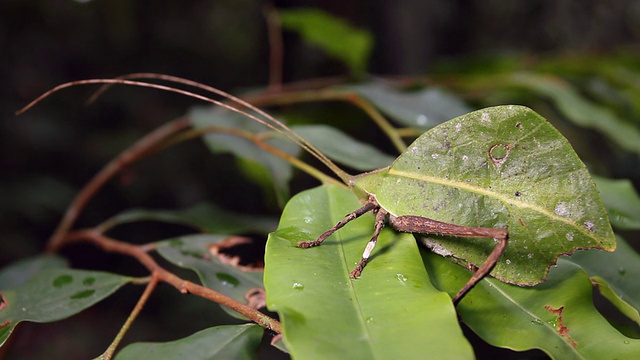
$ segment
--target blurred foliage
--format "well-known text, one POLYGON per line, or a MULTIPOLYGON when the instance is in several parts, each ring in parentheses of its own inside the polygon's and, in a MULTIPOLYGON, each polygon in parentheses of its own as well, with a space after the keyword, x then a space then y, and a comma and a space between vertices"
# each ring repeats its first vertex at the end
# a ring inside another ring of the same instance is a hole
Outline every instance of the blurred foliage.
MULTIPOLYGON (((344 75, 346 67, 359 71, 367 61, 369 73, 413 75, 405 78, 391 77, 389 85, 356 84, 352 90, 380 106, 380 110, 403 126, 415 127, 401 119, 444 121, 472 108, 509 103, 529 105, 559 128, 595 175, 624 180, 624 185, 603 184, 603 195, 616 231, 622 232, 632 248, 638 249, 638 214, 630 204, 638 199, 635 189, 640 185, 637 142, 640 125, 640 57, 636 48, 640 11, 636 1, 600 2, 571 1, 557 4, 540 0, 517 4, 507 0, 471 4, 418 0, 374 4, 368 1, 328 2, 322 8, 373 34, 376 43, 368 60, 356 56, 345 65, 305 43, 306 39, 285 32, 285 80, 292 81, 318 76, 344 75), (416 109, 415 104, 431 103, 428 108, 416 109)), ((45 90, 65 81, 94 77, 115 76, 134 71, 152 71, 179 75, 229 90, 264 85, 267 80, 268 46, 260 1, 202 1, 160 4, 150 1, 68 1, 25 2, 12 0, 0 2, 0 78, 0 107, 3 119, 0 123, 0 265, 40 252, 73 194, 115 154, 158 125, 186 113, 193 100, 157 92, 117 87, 88 109, 81 106, 91 89, 74 89, 56 95, 16 120, 12 113, 45 90)), ((145 207, 150 212, 128 214, 137 220, 117 227, 112 235, 139 244, 191 233, 193 229, 175 225, 153 225, 139 221, 158 209, 185 209, 199 203, 214 203, 237 214, 278 216, 277 201, 262 201, 273 183, 256 185, 246 168, 229 155, 212 157, 205 147, 195 141, 167 151, 129 169, 100 193, 80 219, 78 227, 93 226, 130 208, 145 207)), ((124 318, 122 308, 132 308, 140 291, 123 289, 110 299, 58 325, 21 325, 8 355, 22 358, 69 357, 87 358, 106 346, 94 338, 111 338, 115 332, 114 316, 124 318)), ((170 291, 154 295, 126 340, 173 340, 231 320, 226 314, 197 299, 188 301, 170 291)), ((339 127, 344 133, 389 154, 394 152, 383 132, 373 126, 360 111, 344 104, 326 103, 280 108, 282 116, 300 123, 321 123, 339 127)), ((72 266, 128 274, 134 273, 131 262, 84 247, 64 251, 72 266)), ((291 193, 310 186, 303 177, 293 176, 291 193)), ((309 6, 304 1, 275 1, 277 7, 309 6)), ((223 229, 241 228, 247 224, 222 221, 223 229)), ((624 317, 615 326, 639 331, 624 317)), ((487 356, 512 353, 485 347, 487 356)), ((615 289, 616 280, 592 278, 615 289)), ((173 212, 160 212, 163 221, 176 216, 173 212)), ((637 307, 621 311, 637 314, 637 307)), ((415 136, 422 130, 406 129, 415 136)))

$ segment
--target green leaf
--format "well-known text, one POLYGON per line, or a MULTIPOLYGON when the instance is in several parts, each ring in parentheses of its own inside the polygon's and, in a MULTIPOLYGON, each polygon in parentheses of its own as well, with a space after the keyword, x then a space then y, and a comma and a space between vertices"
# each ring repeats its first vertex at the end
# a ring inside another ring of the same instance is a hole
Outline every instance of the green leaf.
MULTIPOLYGON (((263 288, 262 279, 262 271, 245 271, 236 266, 224 263, 210 251, 211 247, 230 238, 228 235, 218 235, 200 234, 196 235, 184 236, 162 242, 157 247, 158 252, 161 256, 180 267, 190 269, 196 272, 204 286, 225 294, 241 302, 245 303, 254 290, 263 288)), ((223 307, 230 315, 243 319, 245 317, 227 308, 223 307)))
POLYGON ((332 127, 323 125, 308 125, 304 126, 296 126, 292 127, 293 130, 331 159, 337 161, 354 169, 362 171, 367 171, 387 166, 393 162, 394 157, 384 153, 372 146, 358 141, 338 130, 332 127))
POLYGON ((581 96, 571 85, 560 78, 542 75, 519 73, 509 79, 512 84, 525 87, 551 99, 565 117, 577 125, 598 130, 626 150, 640 154, 640 129, 633 124, 625 121, 608 109, 590 102, 581 96))
POLYGON ((265 282, 268 308, 279 313, 283 325, 285 342, 294 359, 341 359, 392 358, 410 359, 437 358, 466 359, 473 357, 472 349, 461 333, 450 298, 435 290, 429 282, 413 237, 386 229, 381 234, 370 261, 359 279, 351 280, 348 274, 359 260, 373 230, 373 215, 367 214, 350 223, 330 237, 320 246, 309 249, 296 248, 297 241, 314 239, 349 213, 360 206, 355 196, 349 190, 333 185, 326 185, 297 194, 285 207, 278 230, 269 236, 265 258, 265 282))
POLYGON ((275 219, 268 217, 252 216, 249 218, 244 214, 235 213, 231 211, 220 208, 213 204, 209 203, 201 203, 190 208, 182 210, 163 210, 133 209, 125 211, 111 218, 106 222, 109 228, 116 226, 134 222, 149 221, 157 221, 180 224, 190 226, 203 231, 221 233, 239 233, 256 231, 266 233, 275 229, 277 223, 275 219))
MULTIPOLYGON (((559 259, 557 267, 553 268, 546 282, 534 287, 521 287, 503 283, 491 278, 485 278, 456 306, 462 321, 484 340, 490 344, 518 351, 540 349, 555 359, 634 359, 640 352, 640 340, 627 337, 621 334, 607 322, 595 308, 592 301, 592 288, 588 276, 576 265, 564 259, 559 259)), ((433 282, 439 288, 453 294, 461 288, 471 275, 469 271, 455 265, 440 256, 425 251, 423 255, 433 282)))
POLYGON ((284 29, 295 31, 307 42, 318 47, 334 58, 344 62, 351 70, 354 75, 362 75, 366 70, 367 62, 373 47, 373 37, 369 32, 352 27, 344 21, 318 9, 292 9, 288 10, 280 9, 279 13, 281 24, 284 29))
MULTIPOLYGON (((262 171, 255 170, 247 175, 258 174, 253 180, 264 187, 273 187, 279 200, 283 203, 289 197, 288 183, 292 176, 292 170, 290 164, 279 157, 269 153, 247 139, 232 135, 221 133, 212 133, 204 136, 205 143, 213 153, 231 153, 244 162, 243 167, 260 167, 262 171), (269 177, 263 176, 266 172, 271 175, 269 177)), ((263 135, 262 140, 272 146, 292 155, 297 155, 300 149, 289 140, 274 133, 265 126, 245 116, 231 112, 225 109, 208 107, 193 107, 189 113, 189 117, 194 127, 200 129, 215 126, 223 128, 238 129, 248 133, 263 135)))
MULTIPOLYGON (((356 187, 365 193, 375 194, 380 205, 391 213, 397 215, 415 215, 466 226, 508 229, 510 236, 509 244, 491 275, 506 282, 532 286, 544 280, 549 268, 561 254, 572 254, 576 249, 594 248, 615 249, 615 239, 599 194, 587 170, 564 137, 543 118, 528 108, 516 106, 500 106, 477 111, 454 119, 436 127, 421 136, 387 169, 362 175, 356 181, 356 187)), ((469 239, 439 236, 428 236, 423 238, 431 249, 463 264, 482 265, 496 243, 489 239, 469 239)))
POLYGON ((608 211, 609 217, 613 226, 622 230, 636 230, 640 229, 640 197, 636 191, 631 181, 627 179, 619 180, 608 179, 594 176, 593 178, 602 196, 603 202, 608 211))
POLYGON ((640 288, 636 280, 640 278, 640 255, 633 250, 622 238, 617 238, 617 249, 612 253, 608 253, 596 250, 582 251, 577 252, 571 256, 570 260, 580 266, 592 277, 592 281, 598 284, 598 290, 616 306, 621 312, 640 325, 640 288))
POLYGON ((29 258, 20 260, 19 260, 5 267, 0 270, 0 289, 11 289, 21 285, 43 270, 49 270, 57 268, 64 268, 68 267, 67 260, 57 255, 47 254, 43 254, 29 258))
POLYGON ((3 298, 0 304, 0 346, 4 343, 17 324, 22 321, 28 321, 41 323, 57 321, 78 313, 105 298, 130 281, 129 277, 103 272, 74 270, 70 269, 44 269, 19 287, 9 290, 1 290, 0 294, 3 298))
POLYGON ((128 345, 116 355, 115 360, 134 360, 143 359, 166 360, 181 360, 188 359, 192 360, 219 359, 256 359, 258 349, 264 329, 254 324, 246 324, 244 325, 232 325, 215 327, 203 330, 179 340, 161 343, 141 342, 128 345))
POLYGON ((443 122, 471 111, 469 107, 459 98, 444 89, 431 87, 413 91, 400 91, 391 85, 381 81, 376 81, 347 87, 348 90, 352 90, 363 96, 388 116, 405 126, 427 130, 443 122))

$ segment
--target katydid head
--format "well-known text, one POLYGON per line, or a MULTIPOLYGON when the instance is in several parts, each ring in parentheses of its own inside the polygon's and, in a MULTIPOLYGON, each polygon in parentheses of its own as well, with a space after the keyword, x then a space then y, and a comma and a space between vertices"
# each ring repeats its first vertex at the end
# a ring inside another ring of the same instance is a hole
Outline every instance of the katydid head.
MULTIPOLYGON (((21 109, 17 111, 16 115, 22 114, 52 94, 69 87, 92 84, 103 84, 104 86, 91 96, 87 103, 93 102, 111 85, 119 84, 157 89, 180 94, 213 104, 244 116, 265 126, 292 141, 327 166, 345 185, 352 186, 354 177, 348 174, 324 154, 281 121, 275 118, 264 111, 246 101, 214 87, 205 85, 194 81, 169 75, 150 73, 135 73, 112 79, 94 79, 74 81, 59 85, 44 93, 21 109), (131 79, 151 79, 167 81, 173 83, 194 87, 222 97, 230 102, 225 102, 189 91, 169 86, 131 79)), ((278 156, 283 157, 282 153, 273 153, 278 156)), ((329 177, 322 177, 321 180, 326 181, 329 177)), ((289 157, 284 159, 290 161, 289 157)))

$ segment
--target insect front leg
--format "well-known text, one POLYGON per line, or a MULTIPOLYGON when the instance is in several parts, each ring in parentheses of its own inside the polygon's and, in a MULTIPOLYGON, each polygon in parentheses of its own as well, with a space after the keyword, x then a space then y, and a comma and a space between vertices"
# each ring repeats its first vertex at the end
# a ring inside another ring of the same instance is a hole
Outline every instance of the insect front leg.
POLYGON ((307 248, 320 245, 324 240, 351 221, 352 221, 364 214, 377 208, 378 204, 369 200, 364 206, 346 215, 345 218, 329 229, 322 234, 314 241, 304 241, 298 242, 297 246, 303 248, 307 248))
POLYGON ((387 214, 389 213, 383 209, 379 207, 373 210, 376 214, 375 225, 374 232, 364 251, 361 259, 357 266, 350 273, 350 278, 356 278, 361 275, 362 271, 366 264, 371 253, 377 242, 378 237, 385 224, 387 214))
POLYGON ((454 296, 453 301, 456 305, 476 284, 491 272, 507 246, 509 235, 507 230, 496 228, 482 228, 470 227, 446 223, 423 217, 417 216, 399 216, 389 215, 389 224, 398 231, 418 233, 427 233, 441 235, 447 235, 461 237, 486 238, 492 238, 499 241, 488 257, 485 261, 458 293, 454 296))

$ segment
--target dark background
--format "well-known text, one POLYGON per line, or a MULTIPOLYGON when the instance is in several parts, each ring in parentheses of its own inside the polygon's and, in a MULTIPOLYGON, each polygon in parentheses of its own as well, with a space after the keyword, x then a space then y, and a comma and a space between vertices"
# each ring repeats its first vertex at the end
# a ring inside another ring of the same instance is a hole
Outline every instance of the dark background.
MULTIPOLYGON (((82 106, 93 88, 77 87, 54 95, 23 116, 15 117, 13 113, 43 92, 60 83, 87 78, 112 77, 133 72, 157 72, 185 77, 229 91, 266 86, 268 79, 268 45, 262 0, 195 1, 107 0, 96 1, 46 0, 1 0, 0 13, 0 265, 40 252, 75 192, 112 157, 148 131, 185 113, 195 101, 183 97, 151 90, 116 87, 90 108, 82 106)), ((433 65, 451 59, 459 60, 497 54, 540 55, 587 52, 605 53, 620 48, 636 47, 640 31, 640 2, 634 1, 449 1, 445 0, 365 1, 291 1, 274 1, 276 8, 309 6, 322 9, 374 34, 375 46, 368 72, 382 76, 427 74, 433 65)), ((219 198, 214 195, 241 185, 217 180, 236 176, 228 158, 210 160, 202 144, 193 142, 154 157, 104 189, 82 216, 78 226, 91 226, 129 207, 182 208, 207 199, 240 212, 257 213, 265 211, 260 205, 219 198)), ((65 321, 48 325, 24 324, 17 328, 10 358, 85 358, 97 355, 109 343, 142 289, 120 291, 108 304, 65 321), (121 310, 115 318, 108 311, 121 310), (59 347, 51 351, 50 343, 59 347)), ((187 305, 170 289, 160 290, 126 341, 174 339, 227 319, 214 320, 210 304, 191 298, 187 305), (178 304, 171 315, 162 310, 167 303, 178 304)), ((285 33, 285 55, 284 78, 286 82, 349 74, 343 66, 301 42, 295 34, 285 33)), ((74 251, 71 261, 74 266, 118 270, 134 276, 145 273, 133 263, 86 248, 74 251)), ((124 231, 122 237, 143 242, 164 238, 180 229, 133 228, 124 231)), ((247 194, 260 197, 259 190, 247 186, 247 194)))

